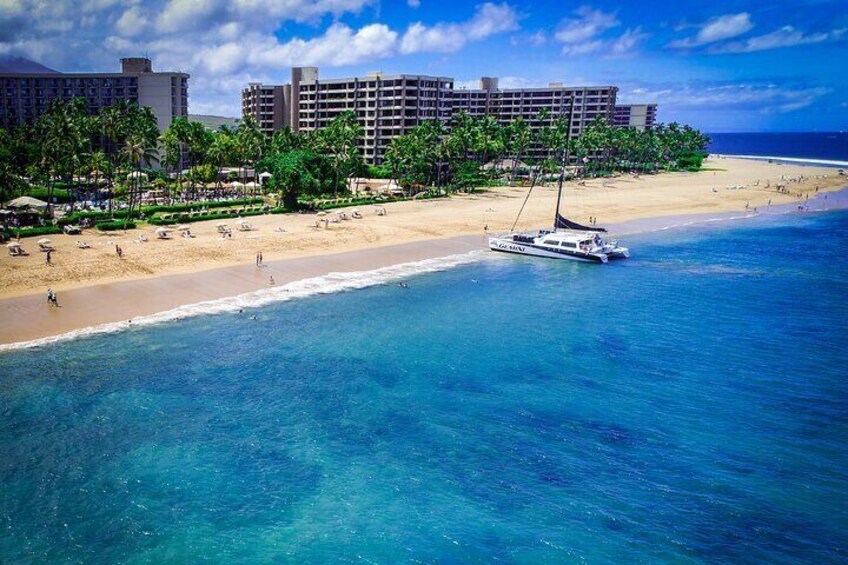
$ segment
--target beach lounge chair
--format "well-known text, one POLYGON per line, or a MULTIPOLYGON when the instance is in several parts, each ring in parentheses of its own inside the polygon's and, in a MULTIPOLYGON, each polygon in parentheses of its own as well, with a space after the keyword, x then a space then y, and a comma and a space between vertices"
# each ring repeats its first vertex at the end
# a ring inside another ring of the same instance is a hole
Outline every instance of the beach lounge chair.
POLYGON ((223 235, 231 233, 231 230, 228 225, 223 223, 219 223, 216 227, 217 227, 217 232, 223 235))
POLYGON ((246 220, 244 219, 240 219, 237 223, 237 229, 240 231, 250 231, 254 229, 252 225, 246 220))
POLYGON ((92 247, 86 242, 84 241, 78 241, 77 240, 76 245, 79 249, 88 249, 92 247))
POLYGON ((19 256, 24 256, 28 254, 21 245, 17 242, 11 242, 6 245, 10 256, 16 257, 19 256))
POLYGON ((352 210, 351 217, 354 219, 362 219, 363 217, 360 211, 358 210, 354 210, 353 212, 352 210))

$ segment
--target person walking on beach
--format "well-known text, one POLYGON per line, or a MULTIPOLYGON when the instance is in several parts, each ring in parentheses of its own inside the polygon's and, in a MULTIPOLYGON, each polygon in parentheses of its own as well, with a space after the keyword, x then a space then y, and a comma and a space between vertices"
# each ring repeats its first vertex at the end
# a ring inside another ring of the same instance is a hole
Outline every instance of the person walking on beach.
POLYGON ((48 306, 51 306, 53 303, 53 292, 52 288, 48 288, 47 291, 47 296, 48 306))
POLYGON ((51 265, 51 255, 52 251, 48 250, 46 253, 46 263, 47 265, 51 265))
POLYGON ((255 257, 255 263, 256 267, 259 267, 260 265, 260 255, 258 252, 255 257))
POLYGON ((260 251, 258 256, 259 266, 264 266, 264 257, 262 252, 260 251))

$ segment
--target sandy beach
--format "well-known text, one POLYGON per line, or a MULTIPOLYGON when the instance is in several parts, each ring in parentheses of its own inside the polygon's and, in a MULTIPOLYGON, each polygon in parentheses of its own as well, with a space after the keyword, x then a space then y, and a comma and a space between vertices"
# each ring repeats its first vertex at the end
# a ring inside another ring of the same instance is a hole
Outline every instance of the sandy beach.
MULTIPOLYGON (((267 287, 270 275, 278 284, 339 271, 360 271, 485 248, 484 232, 509 231, 528 191, 526 187, 496 187, 480 193, 433 200, 389 203, 386 216, 378 216, 371 206, 359 209, 365 217, 315 228, 315 214, 274 215, 249 218, 256 230, 245 232, 235 230, 235 220, 226 222, 234 229, 232 239, 221 239, 214 220, 190 224, 196 238, 155 239, 154 226, 104 235, 90 230, 79 236, 51 235, 55 250, 48 266, 34 239, 22 241, 29 257, 0 256, 0 343, 20 342, 166 310, 185 304, 235 295, 267 287), (58 291, 61 308, 48 308, 44 294, 48 286, 58 291), (267 267, 258 270, 254 260, 261 251, 267 267), (89 242, 91 249, 77 249, 77 241, 89 242), (123 259, 116 256, 115 245, 123 247, 123 259), (148 242, 138 242, 140 234, 147 235, 148 242)), ((750 211, 804 200, 809 195, 841 189, 847 182, 831 168, 798 166, 728 158, 710 158, 699 173, 670 173, 638 177, 625 176, 566 184, 563 211, 572 219, 584 222, 594 215, 600 224, 613 224, 645 218, 750 211), (783 184, 788 194, 776 189, 783 184)), ((516 227, 532 229, 551 224, 556 195, 556 186, 536 187, 516 227)))

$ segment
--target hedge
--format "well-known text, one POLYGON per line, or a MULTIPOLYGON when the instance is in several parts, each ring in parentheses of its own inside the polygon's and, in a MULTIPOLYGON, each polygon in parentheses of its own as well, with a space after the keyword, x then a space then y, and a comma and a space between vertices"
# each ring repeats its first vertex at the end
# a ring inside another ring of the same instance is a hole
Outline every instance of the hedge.
POLYGON ((134 221, 115 220, 115 221, 97 223, 95 227, 100 231, 114 231, 128 229, 133 229, 137 226, 134 221))
MULTIPOLYGON (((47 202, 49 198, 48 196, 49 192, 49 188, 41 185, 33 185, 23 190, 23 195, 38 199, 47 202)), ((56 187, 53 192, 52 196, 56 199, 57 203, 63 203, 68 202, 72 199, 69 191, 65 189, 56 187)))
POLYGON ((37 227, 33 227, 16 229, 11 228, 4 231, 5 239, 10 239, 16 237, 20 237, 22 238, 40 236, 63 233, 63 228, 56 226, 41 226, 37 227))
POLYGON ((149 215, 161 212, 167 213, 172 212, 174 213, 186 210, 193 210, 199 208, 215 208, 261 204, 265 202, 262 197, 256 197, 254 198, 246 198, 223 201, 200 201, 192 203, 188 203, 169 205, 163 205, 145 206, 140 209, 147 215, 149 215))

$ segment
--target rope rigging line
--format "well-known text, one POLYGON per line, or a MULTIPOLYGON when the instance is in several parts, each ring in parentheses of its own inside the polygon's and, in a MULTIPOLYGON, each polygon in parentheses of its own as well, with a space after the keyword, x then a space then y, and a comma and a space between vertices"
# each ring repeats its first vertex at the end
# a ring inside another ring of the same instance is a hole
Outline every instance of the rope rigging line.
POLYGON ((510 230, 512 232, 514 231, 517 224, 533 190, 536 184, 536 181, 539 175, 539 171, 542 169, 540 165, 535 173, 531 175, 532 177, 531 184, 527 194, 524 200, 517 216, 510 230))

